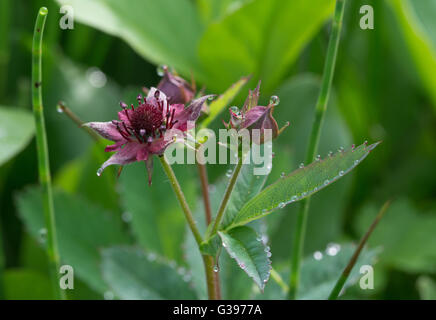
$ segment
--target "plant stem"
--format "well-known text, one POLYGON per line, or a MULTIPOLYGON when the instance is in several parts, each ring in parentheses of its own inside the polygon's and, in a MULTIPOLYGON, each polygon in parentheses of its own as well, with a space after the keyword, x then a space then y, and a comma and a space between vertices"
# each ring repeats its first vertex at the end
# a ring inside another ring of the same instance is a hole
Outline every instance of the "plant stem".
POLYGON ((208 178, 207 174, 206 165, 205 164, 201 164, 197 162, 197 165, 200 177, 202 193, 204 205, 205 215, 206 224, 207 226, 211 223, 212 219, 212 215, 210 201, 208 185, 208 178))
POLYGON ((57 108, 60 112, 65 114, 66 115, 80 128, 85 130, 95 141, 99 142, 102 140, 101 139, 98 134, 97 134, 91 129, 87 127, 84 127, 83 124, 84 123, 74 112, 65 105, 65 103, 60 101, 61 102, 58 102, 57 108))
POLYGON ((336 300, 338 297, 348 278, 362 250, 368 239, 379 222, 389 207, 391 203, 390 199, 383 205, 378 214, 365 234, 361 239, 358 246, 355 251, 349 262, 343 271, 335 286, 329 296, 327 300, 336 300))
POLYGON ((202 237, 197 227, 191 211, 189 207, 183 192, 177 179, 171 167, 168 163, 164 155, 159 157, 159 158, 163 168, 166 174, 170 181, 172 187, 175 193, 190 228, 197 243, 199 247, 202 241, 202 237))
POLYGON ((47 250, 54 293, 57 298, 65 299, 65 294, 59 285, 59 278, 60 262, 57 239, 51 180, 48 149, 42 100, 42 58, 42 39, 45 22, 48 12, 47 8, 41 7, 36 20, 33 39, 32 68, 32 95, 33 109, 35 121, 38 158, 38 162, 39 178, 42 190, 45 226, 47 231, 47 250))
POLYGON ((227 187, 223 198, 220 205, 218 212, 214 221, 213 224, 211 231, 208 236, 213 236, 218 230, 221 221, 225 211, 228 202, 230 198, 232 192, 235 185, 241 169, 242 167, 242 156, 240 156, 237 164, 230 179, 229 183, 227 187))
MULTIPOLYGON (((335 65, 339 42, 345 4, 345 0, 337 0, 336 3, 331 34, 330 37, 327 52, 326 60, 323 73, 321 88, 318 98, 315 111, 315 118, 312 127, 309 144, 306 155, 305 163, 311 163, 314 159, 316 155, 320 138, 321 130, 327 108, 334 72, 335 65)), ((302 201, 298 214, 295 237, 292 256, 290 281, 288 298, 295 300, 299 284, 301 259, 303 254, 305 234, 310 202, 310 197, 302 201)))
MULTIPOLYGON (((161 163, 165 172, 171 183, 172 187, 181 206, 189 226, 196 241, 199 250, 201 244, 203 240, 194 220, 193 216, 190 210, 184 195, 179 183, 171 167, 166 160, 164 155, 159 157, 161 163)), ((205 269, 208 294, 209 300, 215 300, 219 299, 219 292, 218 288, 216 284, 216 276, 214 270, 214 261, 212 256, 204 255, 202 256, 203 260, 205 269)))

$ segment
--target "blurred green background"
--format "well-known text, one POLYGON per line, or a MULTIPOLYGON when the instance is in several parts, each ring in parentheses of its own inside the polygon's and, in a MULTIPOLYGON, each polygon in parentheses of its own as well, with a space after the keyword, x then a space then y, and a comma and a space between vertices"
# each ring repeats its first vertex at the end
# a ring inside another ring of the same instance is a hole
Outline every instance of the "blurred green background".
MULTIPOLYGON (((192 72, 198 87, 205 87, 207 92, 219 94, 241 77, 252 74, 252 78, 232 104, 239 104, 258 80, 262 79, 262 99, 266 102, 273 93, 279 95, 281 102, 274 112, 280 127, 288 120, 292 124, 274 144, 275 157, 268 183, 275 181, 282 172, 292 172, 304 158, 325 57, 334 2, 326 0, 128 0, 64 0, 56 1, 0 0, 0 298, 50 298, 41 206, 37 184, 36 150, 30 109, 31 44, 34 23, 39 7, 46 6, 49 10, 44 38, 43 65, 43 92, 62 262, 75 266, 75 288, 67 294, 73 299, 108 299, 122 295, 109 291, 107 282, 110 277, 101 272, 101 249, 116 245, 133 244, 180 267, 179 273, 196 280, 195 266, 189 264, 189 241, 185 239, 184 220, 168 182, 156 162, 152 188, 147 186, 145 168, 140 164, 128 165, 117 182, 115 170, 105 172, 99 179, 94 173, 108 155, 64 115, 56 112, 56 103, 62 99, 83 121, 105 121, 114 118, 120 99, 131 103, 144 86, 155 86, 160 79, 155 70, 159 64, 167 64, 189 79, 192 72), (74 10, 74 30, 61 30, 59 5, 70 4, 74 10)), ((346 9, 331 98, 321 139, 320 154, 324 158, 330 150, 382 139, 382 144, 352 173, 312 198, 305 251, 309 257, 317 250, 323 251, 329 243, 358 241, 383 203, 393 197, 394 202, 368 243, 371 248, 381 248, 374 270, 375 286, 373 290, 362 290, 356 285, 345 292, 344 299, 436 299, 436 0, 348 0, 346 9), (374 30, 361 30, 359 8, 366 3, 374 7, 374 30)), ((268 217, 265 224, 272 252, 273 267, 285 271, 289 265, 298 204, 289 206, 268 217)), ((179 165, 175 169, 192 207, 198 207, 200 192, 195 166, 179 165)), ((224 298, 250 298, 248 277, 242 273, 238 282, 229 273, 223 275, 224 298)), ((227 170, 227 166, 209 165, 209 177, 213 184, 227 170)), ((222 113, 211 126, 218 129, 228 113, 222 113)))

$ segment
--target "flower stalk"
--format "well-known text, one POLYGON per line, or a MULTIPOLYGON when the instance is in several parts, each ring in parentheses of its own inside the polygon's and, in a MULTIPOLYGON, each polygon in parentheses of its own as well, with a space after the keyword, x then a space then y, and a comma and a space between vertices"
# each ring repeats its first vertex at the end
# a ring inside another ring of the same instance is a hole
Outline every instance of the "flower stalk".
POLYGON ((42 195, 46 236, 47 252, 49 261, 51 277, 53 288, 56 298, 61 299, 65 299, 65 292, 59 287, 59 281, 60 259, 58 249, 52 189, 47 140, 43 110, 42 93, 42 40, 45 23, 48 12, 47 8, 43 7, 39 10, 36 21, 33 38, 32 61, 32 96, 33 110, 35 122, 38 159, 38 167, 40 184, 42 189, 42 195))
MULTIPOLYGON (((306 163, 311 163, 316 157, 322 127, 329 99, 334 72, 344 12, 345 0, 337 0, 336 3, 331 34, 328 46, 326 60, 323 73, 321 87, 316 106, 315 113, 315 118, 313 123, 308 147, 305 160, 306 163)), ((297 294, 300 277, 300 269, 302 256, 303 252, 307 221, 310 203, 310 196, 302 201, 298 214, 295 237, 292 255, 288 299, 295 299, 297 294)))
POLYGON ((218 230, 221 221, 225 212, 230 197, 235 185, 241 169, 242 167, 242 156, 240 156, 237 164, 230 179, 229 183, 227 186, 224 196, 222 200, 217 214, 212 226, 212 228, 207 238, 213 236, 218 230))

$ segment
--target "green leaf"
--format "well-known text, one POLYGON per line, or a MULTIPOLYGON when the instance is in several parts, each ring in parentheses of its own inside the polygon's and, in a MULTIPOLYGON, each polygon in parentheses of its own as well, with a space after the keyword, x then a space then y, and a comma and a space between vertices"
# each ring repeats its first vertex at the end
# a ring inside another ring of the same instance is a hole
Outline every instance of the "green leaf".
POLYGON ((276 210, 284 207, 288 204, 301 200, 315 193, 339 179, 349 172, 359 164, 379 143, 376 143, 369 146, 365 144, 347 151, 339 151, 335 155, 329 156, 322 160, 318 160, 303 168, 300 168, 266 188, 255 197, 246 203, 231 223, 226 229, 245 224, 251 221, 262 218, 276 210))
MULTIPOLYGON (((325 252, 316 252, 317 259, 313 256, 304 259, 301 269, 301 278, 300 287, 297 296, 298 299, 327 299, 330 293, 353 254, 355 250, 355 246, 350 244, 339 246, 336 244, 329 244, 325 252)), ((360 267, 364 265, 374 265, 376 257, 380 252, 379 249, 368 250, 364 249, 361 253, 348 279, 344 286, 344 290, 357 282, 360 277, 360 267)))
POLYGON ((227 232, 218 232, 219 235, 223 243, 223 246, 231 257, 235 259, 240 268, 246 272, 260 288, 262 290, 264 289, 265 285, 268 280, 270 275, 271 265, 269 258, 269 247, 266 247, 253 229, 244 226, 235 228, 227 232))
POLYGON ((47 275, 42 274, 36 271, 29 269, 8 269, 3 274, 3 280, 4 296, 6 300, 46 300, 53 299, 51 283, 47 275))
POLYGON ((185 75, 189 75, 191 71, 198 75, 199 71, 196 55, 197 42, 203 30, 203 26, 196 12, 193 2, 188 0, 163 0, 159 1, 151 0, 132 0, 127 3, 123 1, 113 0, 57 0, 62 5, 71 5, 74 9, 74 17, 79 21, 112 35, 117 36, 124 40, 140 55, 156 64, 169 64, 185 75))
MULTIPOLYGON (((434 249, 434 243, 436 243, 436 221, 435 210, 428 212, 421 212, 411 203, 406 199, 398 199, 393 202, 380 223, 374 231, 368 241, 368 245, 373 246, 383 246, 383 254, 380 258, 379 264, 384 267, 393 268, 407 272, 412 273, 433 272, 436 265, 436 252, 434 249)), ((364 226, 368 226, 374 218, 380 206, 374 203, 363 208, 354 222, 355 230, 361 235, 365 234, 364 226)))
POLYGON ((264 92, 271 92, 278 84, 302 50, 332 13, 334 8, 334 2, 322 0, 307 1, 303 0, 286 1, 276 0, 267 1, 255 0, 242 6, 221 20, 209 25, 199 44, 199 55, 204 67, 213 83, 207 84, 213 89, 221 89, 226 87, 227 83, 231 83, 243 75, 253 73, 254 79, 262 79, 264 92))
MULTIPOLYGON (((99 265, 100 256, 98 251, 104 247, 128 243, 128 238, 123 228, 121 218, 80 198, 55 190, 54 195, 55 215, 61 262, 73 266, 76 274, 95 290, 101 293, 105 292, 107 288, 101 276, 99 265)), ((17 204, 19 213, 30 234, 44 245, 44 238, 41 238, 41 233, 44 228, 44 222, 41 198, 41 194, 38 188, 31 188, 17 196, 17 204)))
POLYGON ((403 36, 406 41, 424 85, 433 101, 433 106, 436 110, 436 81, 434 75, 436 71, 436 27, 434 16, 436 12, 436 3, 432 1, 393 0, 389 2, 396 15, 403 36))
POLYGON ((154 254, 145 254, 141 249, 130 247, 114 247, 102 250, 102 267, 104 278, 114 292, 116 296, 122 299, 145 299, 149 300, 166 299, 195 299, 195 292, 189 287, 187 280, 189 275, 183 271, 163 261, 154 254))
MULTIPOLYGON (((227 205, 221 225, 221 229, 229 225, 246 202, 258 194, 263 187, 268 177, 268 174, 264 175, 254 175, 254 169, 263 166, 263 164, 259 165, 252 163, 248 164, 243 164, 235 185, 227 205)), ((215 255, 217 251, 221 246, 221 243, 215 234, 212 238, 206 240, 202 246, 202 251, 206 254, 215 255)), ((212 208, 214 213, 217 211, 228 182, 228 178, 220 181, 218 188, 221 192, 215 192, 213 196, 213 202, 217 203, 216 208, 212 208)))
MULTIPOLYGON (((125 213, 131 218, 130 227, 139 244, 148 250, 155 252, 167 258, 181 261, 181 244, 183 240, 186 224, 183 213, 163 171, 158 163, 155 163, 154 168, 152 185, 148 187, 146 169, 144 163, 135 163, 125 167, 119 180, 119 191, 121 204, 125 213), (162 200, 164 196, 165 201, 162 200)), ((195 181, 192 176, 192 166, 186 165, 175 165, 173 168, 184 192, 188 202, 192 202, 196 195, 195 181)))
POLYGON ((417 286, 420 296, 422 300, 436 300, 436 282, 431 278, 427 276, 420 276, 417 281, 417 286))
POLYGON ((11 107, 6 107, 0 106, 0 166, 16 155, 18 153, 23 150, 33 136, 34 132, 34 123, 32 113, 28 111, 11 107))
POLYGON ((209 105, 209 109, 210 111, 208 116, 201 123, 201 128, 206 128, 224 109, 224 108, 228 107, 231 102, 239 92, 244 85, 249 81, 249 77, 243 77, 236 82, 222 94, 209 105))

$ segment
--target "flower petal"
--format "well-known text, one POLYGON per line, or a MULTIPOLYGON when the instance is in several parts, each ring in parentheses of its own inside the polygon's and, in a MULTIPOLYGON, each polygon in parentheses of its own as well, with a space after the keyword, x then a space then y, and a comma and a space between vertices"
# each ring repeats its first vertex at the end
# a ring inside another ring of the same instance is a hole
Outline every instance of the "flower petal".
POLYGON ((117 126, 111 122, 89 122, 82 125, 89 127, 95 131, 104 138, 110 140, 117 142, 123 140, 125 140, 121 135, 117 129, 117 126))
POLYGON ((194 96, 194 90, 190 84, 186 81, 180 77, 173 74, 166 67, 163 72, 165 72, 163 77, 159 83, 157 88, 166 94, 169 99, 169 104, 184 104, 192 100, 194 96))
POLYGON ((196 121, 197 119, 200 115, 204 102, 208 99, 215 96, 216 95, 206 95, 192 101, 188 107, 178 114, 173 118, 178 121, 174 128, 182 131, 186 131, 188 129, 187 126, 187 122, 190 121, 196 121))
POLYGON ((157 102, 159 101, 163 102, 163 115, 166 115, 168 108, 168 99, 164 92, 154 87, 151 87, 148 94, 146 99, 147 103, 154 105, 157 107, 157 102))
POLYGON ((103 163, 99 170, 98 169, 97 173, 99 176, 103 170, 108 166, 116 164, 123 165, 136 161, 137 154, 139 149, 144 146, 144 145, 137 142, 127 142, 124 147, 116 153, 111 156, 107 161, 103 163))

